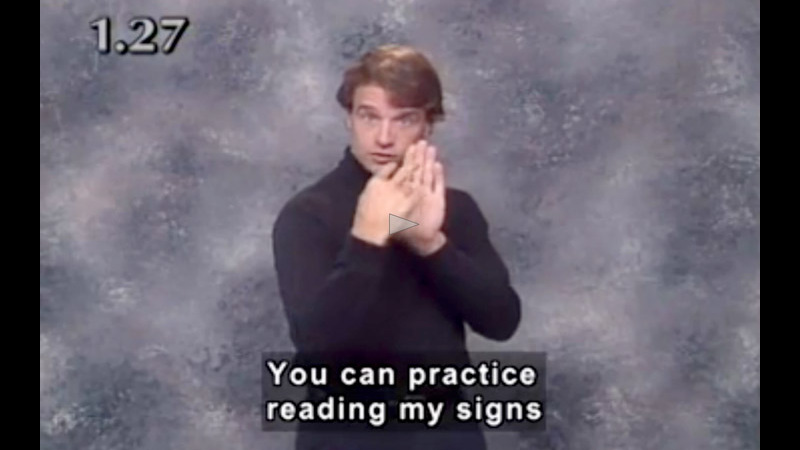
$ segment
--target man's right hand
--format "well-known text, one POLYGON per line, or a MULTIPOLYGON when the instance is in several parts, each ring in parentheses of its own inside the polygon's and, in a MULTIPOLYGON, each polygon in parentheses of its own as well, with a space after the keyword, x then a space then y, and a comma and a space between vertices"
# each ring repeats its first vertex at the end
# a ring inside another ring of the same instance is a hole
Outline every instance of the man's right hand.
POLYGON ((412 146, 405 152, 403 164, 399 169, 396 162, 389 162, 370 178, 359 197, 353 224, 351 232, 353 236, 378 246, 386 246, 389 240, 389 230, 388 226, 389 214, 404 217, 410 213, 421 197, 421 191, 409 186, 403 182, 414 173, 416 160, 417 146, 412 146))

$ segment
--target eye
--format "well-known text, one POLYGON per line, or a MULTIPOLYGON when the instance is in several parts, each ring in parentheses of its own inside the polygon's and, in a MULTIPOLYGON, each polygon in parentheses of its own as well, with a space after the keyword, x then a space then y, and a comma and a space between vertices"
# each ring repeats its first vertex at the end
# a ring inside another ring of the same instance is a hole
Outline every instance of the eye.
POLYGON ((408 116, 404 116, 401 120, 401 124, 405 126, 409 126, 413 125, 417 123, 419 118, 415 115, 406 115, 408 116))

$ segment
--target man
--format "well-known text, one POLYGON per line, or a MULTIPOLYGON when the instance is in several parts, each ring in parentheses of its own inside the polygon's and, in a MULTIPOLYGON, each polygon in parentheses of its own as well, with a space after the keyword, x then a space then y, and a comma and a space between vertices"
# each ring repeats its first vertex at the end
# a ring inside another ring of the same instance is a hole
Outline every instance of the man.
MULTIPOLYGON (((442 91, 438 75, 424 54, 408 46, 386 45, 369 52, 346 71, 336 98, 347 113, 346 124, 352 138, 338 166, 316 183, 295 195, 281 210, 273 230, 275 266, 292 339, 300 355, 318 352, 334 355, 353 351, 397 356, 404 352, 443 352, 466 355, 464 323, 486 338, 503 341, 514 335, 520 321, 520 299, 509 283, 508 271, 489 240, 487 222, 473 199, 463 191, 447 188, 437 148, 428 142, 435 122, 443 120, 442 91), (390 214, 401 225, 404 219, 418 224, 390 234, 390 214)), ((297 448, 439 448, 482 449, 486 446, 477 426, 453 435, 442 432, 407 434, 355 433, 323 436, 304 432, 301 424, 297 448)))

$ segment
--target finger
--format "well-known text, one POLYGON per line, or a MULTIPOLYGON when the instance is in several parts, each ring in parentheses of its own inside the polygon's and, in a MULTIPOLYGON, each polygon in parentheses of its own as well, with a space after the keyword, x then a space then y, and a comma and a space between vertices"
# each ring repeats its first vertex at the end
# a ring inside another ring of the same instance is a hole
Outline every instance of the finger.
POLYGON ((398 187, 403 194, 409 199, 413 201, 411 202, 413 203, 418 194, 420 190, 418 185, 410 182, 405 182, 398 185, 398 187))
POLYGON ((408 149, 403 157, 403 164, 397 172, 394 177, 394 181, 400 184, 406 183, 411 176, 411 173, 414 166, 412 163, 414 155, 416 151, 416 147, 408 147, 408 149))
POLYGON ((430 147, 427 142, 423 140, 420 143, 418 150, 415 155, 415 168, 413 181, 418 184, 422 185, 424 181, 424 166, 426 159, 428 156, 428 150, 430 147))
POLYGON ((412 152, 411 147, 407 153, 408 158, 405 163, 408 167, 409 170, 407 179, 405 181, 412 184, 417 176, 417 172, 416 165, 417 155, 420 149, 419 144, 415 143, 413 146, 413 150, 412 152))
POLYGON ((445 185, 444 172, 443 165, 438 160, 435 164, 434 171, 435 180, 434 187, 434 194, 438 196, 444 196, 445 189, 445 185))
POLYGON ((423 175, 422 182, 423 188, 430 192, 434 191, 433 190, 435 181, 434 166, 436 162, 436 157, 437 151, 435 146, 429 146, 426 152, 426 156, 423 169, 423 175))
POLYGON ((416 199, 420 197, 421 192, 417 185, 411 184, 412 183, 408 183, 403 186, 405 187, 404 188, 405 194, 413 200, 413 203, 416 203, 416 199))
POLYGON ((410 171, 408 179, 408 182, 413 183, 419 183, 420 175, 419 171, 420 171, 419 161, 420 157, 423 153, 424 149, 424 145, 422 141, 419 141, 414 144, 413 143, 414 151, 410 153, 408 163, 410 166, 410 171))
POLYGON ((392 174, 394 173, 398 166, 397 162, 392 161, 384 165, 377 171, 376 176, 383 179, 387 180, 391 178, 392 174))
POLYGON ((401 184, 407 181, 410 176, 413 169, 413 165, 412 161, 416 152, 416 145, 411 145, 404 156, 403 164, 400 168, 394 175, 391 180, 398 184, 401 184))
POLYGON ((424 193, 422 191, 421 186, 409 183, 408 183, 403 186, 404 192, 407 198, 409 206, 413 209, 419 202, 422 198, 424 193))
POLYGON ((417 150, 419 146, 419 142, 415 142, 409 146, 404 156, 403 160, 403 164, 411 166, 414 160, 417 150))

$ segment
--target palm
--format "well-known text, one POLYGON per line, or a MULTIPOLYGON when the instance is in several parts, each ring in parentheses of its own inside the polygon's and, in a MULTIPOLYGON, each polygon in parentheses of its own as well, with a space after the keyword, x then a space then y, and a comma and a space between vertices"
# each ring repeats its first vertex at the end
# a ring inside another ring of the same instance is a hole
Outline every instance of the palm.
POLYGON ((445 203, 444 196, 437 192, 433 191, 425 190, 420 199, 419 202, 412 212, 411 220, 419 224, 413 228, 408 230, 419 239, 426 241, 432 239, 441 229, 444 221, 445 213, 445 203))
POLYGON ((442 234, 441 230, 445 217, 445 183, 442 165, 436 159, 436 149, 423 142, 412 146, 407 153, 404 165, 409 172, 405 182, 406 188, 415 193, 416 203, 408 215, 407 219, 419 224, 396 235, 397 240, 403 241, 418 252, 425 254, 441 243, 442 234))

